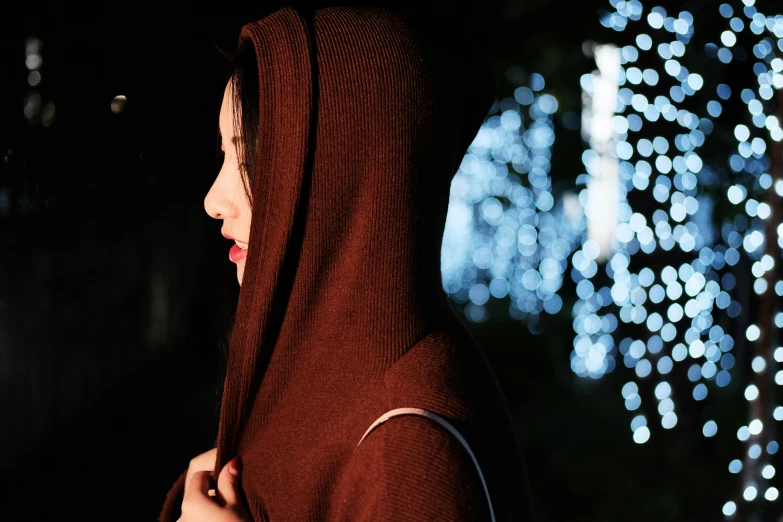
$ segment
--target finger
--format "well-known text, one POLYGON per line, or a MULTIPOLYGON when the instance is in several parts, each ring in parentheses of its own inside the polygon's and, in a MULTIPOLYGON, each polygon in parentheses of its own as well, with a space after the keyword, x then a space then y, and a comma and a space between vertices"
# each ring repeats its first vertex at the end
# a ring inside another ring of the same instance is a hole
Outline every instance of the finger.
POLYGON ((183 499, 181 511, 183 520, 190 522, 201 522, 221 520, 222 509, 208 494, 214 480, 209 471, 195 472, 192 478, 191 483, 183 499))
POLYGON ((210 471, 198 471, 192 475, 190 483, 186 489, 183 496, 183 500, 194 500, 200 498, 209 498, 208 491, 212 486, 213 479, 210 471))
POLYGON ((218 477, 217 486, 217 493, 219 498, 228 506, 239 504, 240 479, 241 465, 240 457, 236 457, 223 467, 218 477))
POLYGON ((217 448, 214 448, 193 458, 192 458, 189 464, 186 477, 185 487, 186 489, 194 472, 205 470, 214 471, 217 448))

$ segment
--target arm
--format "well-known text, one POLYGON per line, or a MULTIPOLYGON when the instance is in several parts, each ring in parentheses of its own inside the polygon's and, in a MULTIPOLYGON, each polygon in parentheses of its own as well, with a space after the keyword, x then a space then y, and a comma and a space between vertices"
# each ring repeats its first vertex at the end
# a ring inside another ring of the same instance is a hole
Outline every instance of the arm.
POLYGON ((464 521, 489 521, 489 511, 483 488, 474 464, 467 452, 451 433, 429 419, 408 415, 392 418, 375 428, 354 452, 337 480, 328 519, 332 522, 407 521, 411 522, 440 520, 457 522, 464 521))

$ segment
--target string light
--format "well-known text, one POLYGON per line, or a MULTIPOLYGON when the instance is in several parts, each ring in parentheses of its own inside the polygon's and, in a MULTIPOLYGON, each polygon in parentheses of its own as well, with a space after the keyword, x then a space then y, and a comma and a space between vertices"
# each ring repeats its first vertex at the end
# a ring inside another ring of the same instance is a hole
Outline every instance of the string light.
MULTIPOLYGON (((442 268, 445 288, 455 301, 464 303, 468 320, 486 321, 485 305, 490 298, 510 297, 510 315, 526 322, 532 331, 540 331, 539 314, 558 312, 562 306, 561 287, 567 273, 574 283, 572 372, 581 377, 598 379, 622 364, 632 377, 621 389, 634 441, 643 445, 656 433, 648 409, 656 406, 661 429, 677 426, 675 397, 706 401, 715 387, 727 387, 735 371, 734 340, 758 345, 770 338, 770 324, 751 324, 743 331, 726 331, 718 321, 737 319, 742 311, 734 272, 742 258, 748 262, 753 281, 750 290, 760 299, 783 295, 783 281, 772 277, 781 255, 769 247, 783 247, 783 222, 770 229, 773 207, 766 201, 770 192, 783 197, 783 180, 770 176, 770 143, 783 141, 782 121, 769 111, 774 91, 783 87, 783 15, 769 16, 760 13, 752 0, 717 5, 724 22, 701 50, 693 45, 695 17, 689 12, 670 13, 660 5, 645 11, 641 1, 609 0, 613 10, 599 12, 600 24, 615 31, 637 31, 633 43, 622 47, 606 44, 592 46, 597 69, 579 79, 583 95, 582 136, 589 145, 581 157, 585 171, 577 176, 578 194, 554 194, 548 172, 555 132, 551 117, 557 109, 557 99, 543 93, 545 79, 535 74, 509 98, 499 101, 469 150, 453 183, 442 268), (727 84, 709 85, 699 71, 735 62, 744 61, 755 79, 752 88, 734 89, 727 84), (701 154, 717 119, 733 132, 734 143, 725 158, 713 159, 701 154), (687 373, 689 390, 673 390, 669 376, 679 366, 687 373), (715 201, 724 199, 729 208, 722 222, 712 224, 715 201), (743 119, 729 123, 727 107, 742 104, 743 119), (688 58, 703 51, 710 63, 688 58), (656 401, 642 400, 651 389, 656 401)), ((745 504, 778 500, 778 490, 769 484, 776 471, 768 461, 780 448, 765 423, 783 420, 783 406, 776 406, 771 418, 749 418, 746 425, 722 431, 715 420, 704 421, 702 435, 709 438, 725 431, 746 444, 746 453, 728 463, 729 474, 743 474, 737 497, 723 503, 722 514, 732 518, 745 504)), ((783 372, 775 368, 783 359, 783 346, 771 354, 757 354, 751 359, 752 378, 774 375, 776 384, 783 385, 783 372)), ((762 389, 752 382, 742 389, 749 406, 759 405, 762 389)), ((783 313, 775 312, 774 327, 783 329, 783 313)))
POLYGON ((43 64, 42 49, 43 44, 41 39, 31 34, 26 40, 25 45, 25 65, 29 72, 27 78, 27 83, 29 87, 25 96, 23 109, 26 120, 32 125, 36 125, 40 122, 45 127, 53 126, 55 114, 55 106, 53 101, 43 102, 39 88, 42 81, 42 75, 41 68, 43 64))
POLYGON ((444 289, 454 301, 465 304, 465 315, 470 321, 481 322, 489 318, 485 305, 490 298, 510 298, 509 312, 512 317, 526 322, 533 332, 540 327, 539 317, 541 313, 554 314, 562 309, 562 299, 558 293, 562 285, 568 258, 584 229, 583 209, 575 196, 566 194, 559 202, 555 201, 549 172, 552 149, 555 137, 553 115, 558 109, 557 98, 544 92, 545 79, 537 73, 530 73, 528 84, 517 87, 513 96, 495 103, 487 120, 481 127, 452 182, 450 200, 442 247, 441 268, 444 289))
MULTIPOLYGON (((618 344, 625 366, 635 369, 639 384, 631 380, 623 389, 626 408, 640 416, 641 401, 639 387, 644 380, 657 379, 651 368, 654 364, 661 376, 668 374, 676 361, 688 364, 693 398, 699 402, 708 396, 710 381, 720 387, 728 385, 735 359, 730 352, 735 340, 713 320, 722 309, 731 318, 738 317, 742 306, 730 297, 737 280, 728 270, 745 254, 752 262, 753 292, 760 296, 770 291, 767 273, 775 268, 775 257, 767 253, 766 222, 771 216, 771 205, 761 200, 774 183, 769 173, 768 140, 781 141, 783 134, 778 117, 765 113, 766 101, 771 99, 773 90, 783 88, 783 60, 775 54, 783 48, 783 16, 767 17, 757 12, 751 0, 742 9, 723 3, 718 11, 729 22, 714 43, 705 45, 707 55, 725 64, 744 53, 737 36, 747 25, 738 15, 742 11, 753 34, 770 33, 753 46, 753 55, 760 60, 751 67, 759 85, 733 96, 729 85, 719 84, 712 99, 696 113, 690 111, 689 97, 706 88, 702 76, 689 70, 678 60, 688 52, 694 19, 688 11, 670 16, 663 7, 653 7, 646 16, 647 26, 661 42, 655 47, 653 37, 645 31, 636 36, 637 47, 627 46, 618 51, 619 62, 626 67, 618 83, 616 124, 613 128, 614 152, 620 163, 619 223, 604 277, 596 269, 587 274, 572 272, 577 285, 588 280, 598 287, 604 282, 605 297, 597 306, 581 295, 574 308, 576 335, 571 367, 581 376, 600 377, 600 373, 572 361, 584 358, 585 348, 599 338, 613 346, 612 332, 584 329, 584 324, 601 324, 592 318, 617 310, 621 322, 647 327, 644 338, 624 337, 618 344), (702 195, 721 188, 716 166, 705 164, 698 152, 712 133, 713 119, 721 116, 724 104, 737 100, 745 105, 751 125, 739 123, 733 128, 737 146, 727 159, 733 181, 725 190, 726 198, 738 209, 734 219, 725 221, 718 232, 711 227, 711 199, 702 195), (674 251, 679 249, 687 262, 667 265, 656 275, 646 266, 637 272, 630 270, 631 263, 649 265, 643 260, 657 250, 674 251), (632 191, 647 192, 662 206, 652 213, 652 224, 632 207, 626 195, 632 191), (662 118, 670 122, 670 134, 632 139, 647 122, 657 122, 662 118), (636 59, 645 52, 657 52, 661 71, 645 76, 636 59), (667 96, 648 94, 651 87, 661 88, 665 77, 672 83, 667 96), (625 395, 632 388, 634 401, 625 395)), ((778 490, 763 483, 774 477, 774 467, 765 464, 758 475, 747 469, 741 498, 727 502, 722 509, 727 518, 735 515, 738 501, 777 500, 778 490)), ((737 431, 738 439, 749 443, 747 458, 755 461, 762 458, 761 434, 765 428, 762 419, 754 419, 737 431)), ((643 17, 630 18, 629 2, 611 1, 617 12, 601 14, 601 24, 621 32, 643 17)), ((663 379, 653 386, 663 427, 669 429, 674 408, 669 383, 663 379)), ((744 333, 748 343, 761 342, 763 325, 751 324, 744 333)), ((596 248, 586 236, 580 249, 571 260, 577 269, 586 253, 596 248)), ((771 361, 756 355, 751 364, 754 373, 763 375, 771 361)), ((752 383, 743 390, 748 403, 759 400, 760 389, 752 383)), ((712 419, 703 426, 702 435, 712 438, 719 428, 712 419)), ((597 169, 596 154, 588 152, 584 155, 587 172, 597 169)), ((736 459, 729 464, 731 474, 743 471, 742 460, 736 459)), ((594 74, 582 78, 583 89, 595 85, 594 74)), ((768 455, 777 451, 777 441, 767 443, 768 455)), ((773 418, 783 421, 783 408, 777 407, 773 418)), ((779 226, 777 243, 783 247, 783 225, 779 226)), ((783 281, 776 281, 775 292, 783 296, 783 281)), ((783 194, 783 180, 776 181, 776 194, 783 194)), ((783 314, 777 314, 776 327, 783 327, 783 314)), ((783 372, 777 372, 776 382, 783 385, 783 372)), ((649 431, 642 438, 634 436, 636 442, 648 441, 649 431)), ((776 353, 775 361, 783 360, 782 350, 776 353)), ((639 6, 634 6, 634 15, 641 15, 639 6)))

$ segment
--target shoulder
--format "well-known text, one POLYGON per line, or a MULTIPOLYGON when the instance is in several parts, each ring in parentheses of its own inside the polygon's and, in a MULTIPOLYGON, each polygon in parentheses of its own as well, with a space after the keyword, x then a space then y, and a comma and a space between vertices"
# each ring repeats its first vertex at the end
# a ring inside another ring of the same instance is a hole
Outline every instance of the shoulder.
MULTIPOLYGON (((473 339, 457 329, 433 332, 422 339, 384 373, 386 411, 402 407, 414 407, 429 410, 448 420, 466 440, 479 464, 490 495, 497 520, 532 520, 532 503, 520 440, 505 397, 491 365, 473 339)), ((456 495, 463 495, 459 485, 465 485, 472 493, 464 498, 475 507, 477 502, 486 503, 484 492, 472 459, 460 442, 449 431, 430 419, 405 415, 388 420, 371 433, 358 449, 375 436, 376 451, 384 455, 381 462, 372 462, 369 466, 409 466, 414 456, 424 454, 435 469, 418 470, 426 475, 442 473, 445 481, 457 476, 456 495)), ((367 421, 368 428, 374 418, 367 421)))
POLYGON ((429 476, 436 473, 452 476, 461 476, 464 480, 458 481, 458 485, 468 485, 474 476, 479 484, 476 466, 470 454, 457 437, 434 419, 412 414, 393 415, 370 431, 354 451, 357 460, 382 472, 393 472, 399 463, 410 467, 405 471, 415 478, 415 473, 424 472, 429 476))
POLYGON ((509 414, 505 400, 496 376, 484 354, 466 332, 438 330, 432 332, 414 345, 384 373, 384 385, 389 408, 412 406, 423 408, 471 425, 484 427, 493 432, 497 422, 506 422, 509 414))
POLYGON ((388 419, 373 429, 353 452, 337 484, 337 505, 350 506, 350 511, 356 518, 338 518, 333 520, 489 520, 488 507, 480 475, 470 455, 455 436, 432 419, 416 415, 399 415, 388 419))
POLYGON ((471 382, 474 376, 489 369, 478 346, 473 343, 471 338, 458 335, 458 333, 442 331, 433 331, 421 339, 384 372, 384 381, 388 397, 391 401, 404 398, 405 392, 429 391, 439 393, 462 393, 471 382))

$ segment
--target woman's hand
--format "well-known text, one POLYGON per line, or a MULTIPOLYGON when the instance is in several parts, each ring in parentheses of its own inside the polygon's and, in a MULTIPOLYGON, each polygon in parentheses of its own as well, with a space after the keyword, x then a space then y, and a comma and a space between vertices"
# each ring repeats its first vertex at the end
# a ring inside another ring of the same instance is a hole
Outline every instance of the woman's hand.
POLYGON ((212 472, 208 470, 196 471, 192 476, 190 482, 185 489, 181 510, 182 515, 177 522, 253 522, 252 518, 242 502, 241 475, 241 461, 238 456, 224 466, 219 475, 216 488, 212 488, 212 472), (211 497, 209 493, 211 489, 215 489, 215 495, 211 497))
POLYGON ((216 460, 217 448, 214 448, 210 450, 192 458, 189 464, 184 485, 184 490, 187 490, 189 484, 193 474, 199 471, 209 471, 214 473, 214 469, 216 460))

